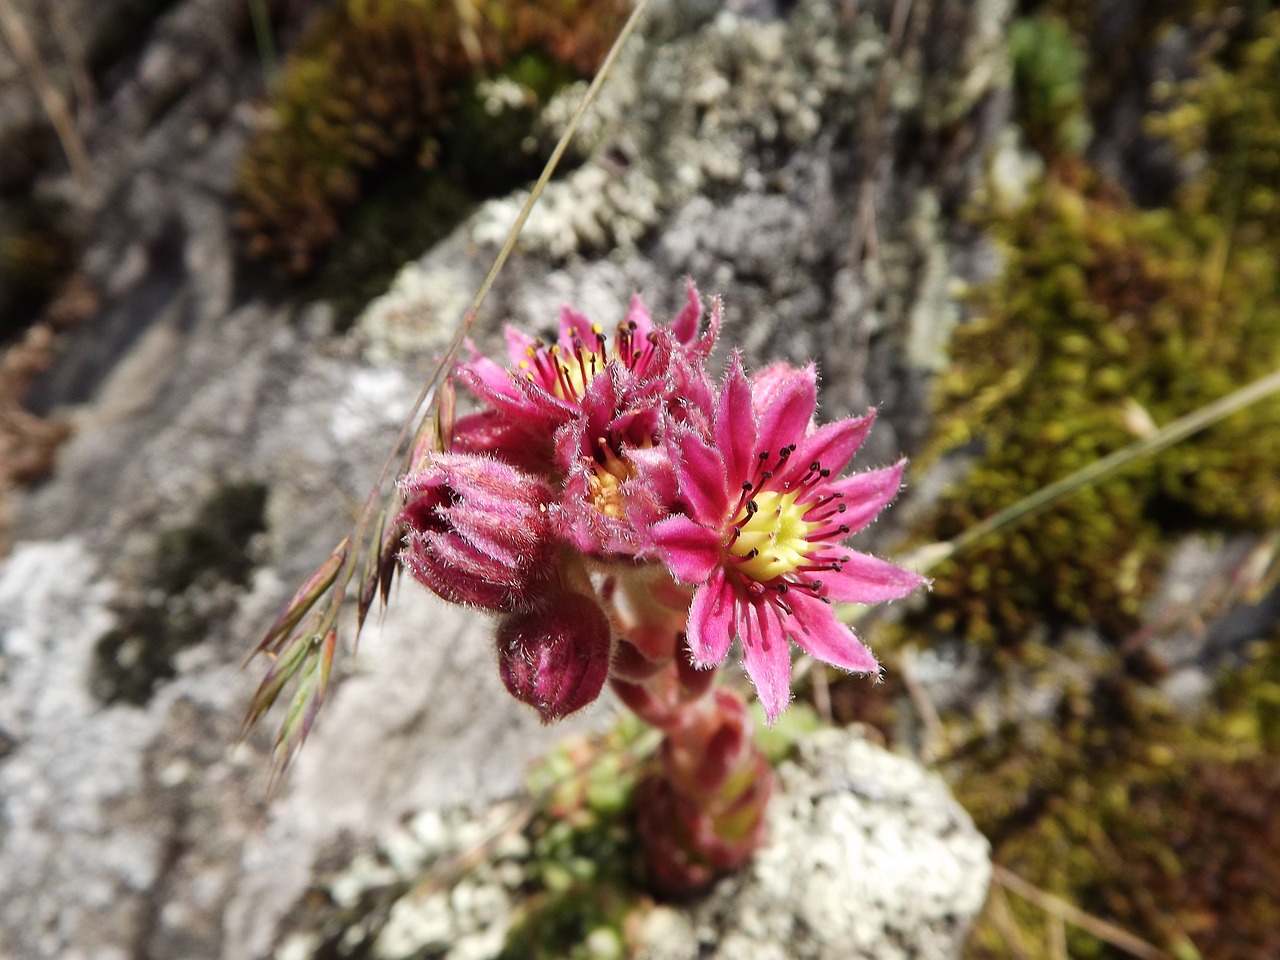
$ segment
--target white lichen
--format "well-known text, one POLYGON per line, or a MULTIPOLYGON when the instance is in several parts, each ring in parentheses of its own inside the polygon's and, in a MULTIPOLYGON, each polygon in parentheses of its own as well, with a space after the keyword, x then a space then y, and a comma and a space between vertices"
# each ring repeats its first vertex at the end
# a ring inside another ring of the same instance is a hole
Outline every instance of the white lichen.
MULTIPOLYGON (((578 134, 578 149, 589 161, 567 176, 549 185, 521 233, 522 248, 560 260, 580 251, 633 248, 668 212, 710 186, 739 184, 754 167, 762 142, 789 151, 802 148, 816 138, 830 115, 851 116, 858 94, 868 88, 883 47, 870 16, 844 23, 826 0, 804 0, 786 21, 766 23, 722 12, 698 32, 657 44, 634 37, 578 134)), ((471 221, 470 236, 476 242, 495 246, 504 238, 527 194, 522 192, 486 203, 471 221)), ((583 91, 578 88, 551 100, 538 128, 548 141, 562 131, 583 91)))

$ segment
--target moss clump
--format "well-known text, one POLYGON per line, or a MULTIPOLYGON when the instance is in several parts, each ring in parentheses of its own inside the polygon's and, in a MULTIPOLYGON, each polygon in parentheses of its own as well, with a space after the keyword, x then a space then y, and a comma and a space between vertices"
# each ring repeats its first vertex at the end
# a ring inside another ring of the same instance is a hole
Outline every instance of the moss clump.
POLYGON ((1184 155, 1203 161, 1203 171, 1185 186, 1178 200, 1183 209, 1220 216, 1234 227, 1234 243, 1248 245, 1273 244, 1280 233, 1280 9, 1260 19, 1253 37, 1225 50, 1218 59, 1203 59, 1197 78, 1165 91, 1173 103, 1168 111, 1151 119, 1152 132, 1169 138, 1184 155))
MULTIPOLYGON (((1205 172, 1186 186, 1174 207, 1142 210, 1078 161, 1059 159, 1024 209, 986 211, 987 225, 1006 251, 1005 273, 972 298, 982 318, 959 331, 952 368, 941 382, 935 452, 967 446, 981 454, 970 478, 943 503, 936 533, 947 538, 1015 500, 1133 441, 1136 435, 1214 401, 1237 387, 1280 367, 1280 273, 1274 239, 1280 216, 1280 119, 1280 15, 1262 20, 1263 36, 1243 48, 1240 71, 1188 87, 1189 106, 1175 113, 1181 138, 1206 152, 1205 172)), ((992 537, 939 573, 935 608, 940 626, 988 642, 1015 644, 1046 617, 1096 623, 1112 633, 1130 628, 1171 533, 1210 524, 1254 529, 1280 524, 1280 445, 1256 442, 1280 428, 1280 402, 1259 405, 1002 535, 992 537)))
POLYGON ((253 535, 265 529, 266 486, 256 483, 239 483, 221 487, 201 508, 193 522, 164 532, 159 538, 151 568, 137 592, 137 601, 117 607, 118 625, 99 641, 95 650, 93 692, 104 702, 146 703, 159 683, 176 675, 174 659, 180 651, 204 639, 210 624, 231 612, 226 598, 219 599, 213 590, 220 584, 244 585, 253 564, 246 550, 253 535))
MULTIPOLYGON (((1262 403, 1027 522, 989 538, 940 572, 931 613, 935 624, 988 644, 991 662, 1020 658, 1017 672, 1033 678, 1005 701, 1007 724, 977 733, 972 717, 943 717, 951 742, 972 738, 945 762, 959 797, 994 844, 996 861, 1060 898, 1138 935, 1176 957, 1250 958, 1278 953, 1280 924, 1273 893, 1280 881, 1280 635, 1264 639, 1216 687, 1198 714, 1181 713, 1151 684, 1161 665, 1131 648, 1071 654, 1038 642, 1065 621, 1084 621, 1114 640, 1136 626, 1141 603, 1174 536, 1195 528, 1258 530, 1280 526, 1280 446, 1259 440, 1280 432, 1280 402, 1262 403), (1062 687, 1064 674, 1074 677, 1052 717, 1028 720, 1026 704, 1062 687)), ((954 368, 940 381, 940 414, 932 454, 961 450, 975 458, 973 473, 944 499, 932 536, 949 537, 1017 499, 1280 366, 1280 278, 1272 197, 1280 184, 1280 82, 1280 14, 1251 19, 1202 61, 1199 79, 1168 92, 1170 106, 1150 127, 1179 146, 1192 174, 1166 207, 1144 210, 1078 159, 1049 149, 1048 172, 1022 209, 987 209, 979 215, 1006 253, 1005 273, 971 299, 981 318, 957 335, 954 368)), ((970 957, 1057 956, 1044 912, 1010 893, 1008 901, 1024 942, 1015 945, 991 912, 977 925, 970 957)), ((1075 958, 1120 957, 1123 953, 1068 925, 1066 950, 1075 958)), ((1089 3, 1049 3, 1059 14, 1089 3)))
MULTIPOLYGON (((1181 104, 1152 123, 1189 151, 1201 151, 1203 172, 1186 184, 1174 206, 1144 211, 1078 160, 1058 159, 1024 208, 987 211, 979 217, 1006 252, 1005 273, 972 297, 980 318, 956 334, 954 366, 942 380, 934 453, 965 447, 980 454, 972 476, 943 503, 935 532, 945 538, 1082 466, 1280 366, 1280 274, 1274 238, 1280 225, 1280 22, 1280 12, 1261 19, 1255 40, 1219 50, 1221 61, 1204 65, 1202 78, 1180 90, 1181 104)), ((934 607, 937 625, 987 643, 1017 646, 1040 622, 1064 620, 1095 623, 1113 635, 1131 628, 1173 533, 1206 526, 1268 527, 1280 524, 1280 445, 1257 441, 1280 428, 1280 403, 1267 401, 1245 412, 1004 534, 993 536, 939 572, 934 607)))
POLYGON ((1087 146, 1091 133, 1085 106, 1085 73, 1088 61, 1076 35, 1058 18, 1046 14, 1017 19, 1010 25, 1008 41, 1013 67, 1019 114, 1029 138, 1043 152, 1062 150, 1079 154, 1087 146))
POLYGON ((238 221, 251 256, 272 259, 294 276, 307 275, 318 263, 320 254, 340 235, 348 215, 367 188, 387 167, 412 163, 427 171, 462 163, 477 172, 477 182, 522 151, 510 152, 508 140, 487 141, 494 149, 478 157, 474 145, 484 142, 496 120, 476 126, 473 94, 477 80, 514 72, 535 105, 569 77, 589 75, 603 55, 625 11, 624 0, 471 0, 341 0, 307 35, 288 63, 274 105, 274 125, 249 146, 240 172, 238 221), (532 53, 545 64, 536 69, 523 59, 532 53))
MULTIPOLYGON (((954 365, 940 384, 939 448, 978 444, 982 456, 963 487, 944 501, 936 532, 946 538, 1043 486, 1132 442, 1145 424, 1169 422, 1280 366, 1280 271, 1271 253, 1260 245, 1236 247, 1224 263, 1209 254, 1229 238, 1216 218, 1137 209, 1088 173, 1073 182, 1059 173, 1047 179, 1026 208, 993 227, 1008 252, 1005 274, 974 298, 984 317, 958 333, 954 365)), ((935 596, 940 625, 988 641, 1013 642, 1046 615, 1102 625, 1115 632, 1132 626, 1145 589, 1154 579, 1167 533, 1200 524, 1234 524, 1251 529, 1280 523, 1280 448, 1249 439, 1280 427, 1280 404, 1260 405, 1197 438, 1077 496, 1051 512, 990 538, 939 572, 935 596)))
MULTIPOLYGON (((1280 882, 1280 758, 1270 717, 1280 699, 1280 636, 1255 647, 1250 665, 1221 682, 1211 706, 1198 721, 1178 713, 1155 691, 1130 678, 1113 662, 1099 681, 1070 690, 1055 717, 1041 724, 1013 726, 977 739, 949 761, 958 796, 993 843, 995 860, 1024 878, 1176 955, 1232 960, 1275 955, 1280 948, 1280 910, 1272 894, 1280 882), (1270 705, 1261 709, 1253 696, 1260 693, 1270 705)), ((1004 933, 988 918, 979 925, 968 954, 974 958, 1010 956, 1004 933)), ((1083 959, 1121 955, 1080 930, 1068 929, 1069 955, 1083 959)), ((1045 918, 1036 908, 1010 897, 1016 919, 1026 932, 1041 929, 1045 918)), ((1028 936, 1047 957, 1046 937, 1028 936)))
POLYGON ((443 126, 451 131, 429 171, 412 159, 383 166, 376 181, 364 188, 360 202, 345 219, 341 232, 323 255, 306 293, 332 303, 341 326, 354 319, 370 300, 384 291, 398 269, 446 236, 473 209, 477 197, 507 191, 535 176, 546 158, 530 144, 538 106, 573 76, 568 70, 541 54, 529 53, 513 60, 494 81, 469 81, 463 84, 443 126), (504 93, 509 101, 500 105, 495 90, 504 93))

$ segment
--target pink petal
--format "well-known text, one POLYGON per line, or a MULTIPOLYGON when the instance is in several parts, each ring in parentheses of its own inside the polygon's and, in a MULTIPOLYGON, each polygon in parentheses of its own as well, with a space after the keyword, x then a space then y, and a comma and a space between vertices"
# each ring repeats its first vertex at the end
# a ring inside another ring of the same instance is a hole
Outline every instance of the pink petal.
POLYGON ((672 427, 669 435, 676 450, 677 468, 681 494, 691 509, 695 518, 709 525, 718 527, 724 520, 729 505, 724 463, 719 454, 690 429, 677 425, 672 427))
POLYGON ((706 583, 695 591, 688 616, 687 635, 695 666, 706 669, 720 664, 726 657, 735 634, 735 615, 737 604, 733 589, 727 582, 723 569, 717 566, 706 583))
POLYGON ((898 599, 906 596, 928 582, 925 578, 880 559, 853 550, 841 556, 841 572, 824 572, 821 577, 824 585, 823 594, 829 600, 836 602, 874 603, 898 599))
POLYGON ((691 277, 686 284, 686 303, 672 322, 670 328, 672 333, 679 342, 686 344, 690 343, 696 334, 703 311, 703 305, 691 277))
POLYGON ((906 461, 902 460, 892 466, 853 475, 843 478, 823 488, 823 493, 842 493, 845 511, 832 519, 848 526, 851 532, 860 530, 873 520, 886 505, 894 499, 899 490, 906 461))
POLYGON ((770 724, 782 713, 790 699, 790 680, 791 674, 790 645, 784 632, 773 611, 761 604, 744 604, 745 610, 739 620, 748 620, 745 630, 741 629, 745 668, 756 689, 767 719, 770 724))
POLYGON ((802 369, 795 369, 791 375, 780 379, 774 386, 767 405, 759 411, 759 444, 775 455, 780 447, 802 441, 808 430, 817 402, 815 367, 810 365, 802 369))
POLYGON ((862 417, 842 419, 818 428, 801 444, 795 459, 798 467, 804 470, 815 461, 834 475, 842 471, 865 440, 875 420, 876 412, 874 408, 862 417))
POLYGON ((518 368, 520 363, 525 362, 529 359, 529 349, 536 346, 537 342, 535 338, 509 325, 505 328, 504 337, 507 345, 508 355, 514 368, 518 368))
POLYGON ((633 295, 625 319, 626 323, 635 325, 635 337, 641 344, 645 341, 653 328, 652 318, 647 308, 638 295, 633 295))
POLYGON ((857 638, 849 627, 836 619, 832 606, 794 590, 789 596, 794 614, 791 622, 792 636, 796 643, 814 658, 849 671, 865 673, 878 672, 879 666, 874 656, 857 638))
POLYGON ((574 335, 589 344, 595 344, 595 333, 592 328, 591 321, 583 314, 566 305, 562 307, 559 319, 560 340, 565 343, 571 343, 574 335))
POLYGON ((459 377, 465 385, 479 396, 478 385, 482 385, 489 392, 507 396, 515 396, 511 374, 492 360, 477 354, 469 363, 458 364, 459 377))
POLYGON ((705 527, 685 516, 670 516, 654 525, 650 532, 651 542, 673 576, 683 583, 704 583, 720 565, 722 544, 719 533, 705 527))
POLYGON ((719 297, 714 297, 711 304, 708 329, 691 348, 691 353, 704 362, 710 355, 718 338, 722 323, 722 303, 719 297))
POLYGON ((752 404, 752 392, 743 370, 740 354, 734 353, 722 392, 715 422, 715 436, 717 445, 724 459, 725 478, 728 486, 735 489, 752 476, 752 460, 756 452, 756 424, 752 404))
POLYGON ((715 407, 715 394, 709 378, 701 367, 693 364, 684 356, 678 354, 673 358, 671 366, 672 387, 669 391, 669 400, 672 412, 677 421, 688 423, 702 435, 710 436, 715 407))

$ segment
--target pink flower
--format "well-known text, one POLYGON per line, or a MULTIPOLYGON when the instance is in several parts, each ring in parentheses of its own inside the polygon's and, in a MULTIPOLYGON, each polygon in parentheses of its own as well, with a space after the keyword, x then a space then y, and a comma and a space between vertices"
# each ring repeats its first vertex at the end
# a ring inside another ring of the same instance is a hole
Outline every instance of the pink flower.
POLYGON ((700 334, 703 305, 693 284, 688 282, 685 305, 669 326, 656 326, 640 298, 633 297, 625 320, 617 326, 611 343, 599 326, 568 306, 561 311, 557 342, 548 345, 511 327, 505 332, 512 368, 506 369, 479 354, 459 368, 459 379, 481 399, 507 419, 537 437, 548 437, 580 412, 584 394, 597 376, 609 369, 624 375, 631 394, 663 397, 671 393, 676 367, 702 366, 713 347, 720 328, 719 302, 713 304, 708 329, 700 334), (677 356, 684 358, 684 365, 676 363, 677 356))
POLYGON ((898 492, 905 463, 839 478, 871 428, 875 412, 814 428, 812 420, 816 405, 816 370, 772 367, 752 386, 736 354, 714 410, 710 436, 682 424, 669 428, 667 442, 677 473, 683 512, 655 523, 650 536, 657 552, 677 581, 696 585, 688 619, 688 640, 696 665, 709 668, 725 660, 734 637, 741 639, 746 667, 771 722, 782 712, 790 696, 790 640, 821 661, 855 672, 876 672, 879 666, 870 652, 834 614, 831 602, 875 603, 904 597, 926 581, 915 574, 846 547, 842 541, 871 522, 898 492))
POLYGON ((579 551, 590 554, 641 556, 648 546, 647 531, 653 523, 667 514, 678 493, 675 475, 661 441, 667 421, 664 397, 636 396, 635 383, 614 366, 593 380, 584 393, 581 412, 556 432, 556 466, 564 478, 562 495, 552 510, 556 530, 579 551))

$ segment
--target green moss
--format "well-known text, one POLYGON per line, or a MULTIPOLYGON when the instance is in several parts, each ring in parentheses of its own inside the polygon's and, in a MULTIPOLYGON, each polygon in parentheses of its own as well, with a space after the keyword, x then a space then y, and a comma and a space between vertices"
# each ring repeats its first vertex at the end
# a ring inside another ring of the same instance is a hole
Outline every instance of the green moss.
POLYGON ((470 172, 462 184, 479 195, 511 188, 513 175, 524 176, 528 152, 520 148, 538 105, 568 79, 591 74, 626 12, 624 0, 489 0, 465 5, 446 0, 341 0, 307 35, 287 64, 274 104, 274 124, 250 143, 239 174, 237 222, 251 256, 272 259, 293 277, 309 274, 343 231, 355 203, 388 171, 416 164, 421 171, 470 172), (495 118, 484 110, 475 91, 480 80, 503 76, 522 84, 530 96, 527 106, 495 118))
POLYGON ((1212 162, 1183 191, 1178 201, 1184 209, 1218 216, 1235 227, 1236 241, 1251 245, 1272 241, 1280 232, 1280 9, 1261 18, 1251 39, 1226 48, 1217 58, 1203 60, 1197 78, 1167 91, 1173 103, 1169 111, 1151 120, 1152 132, 1169 137, 1184 154, 1201 156, 1212 162))
POLYGON ((628 919, 649 901, 641 892, 641 857, 630 822, 632 797, 638 774, 631 757, 643 727, 628 717, 600 743, 575 738, 564 742, 537 766, 528 779, 531 794, 548 798, 544 812, 528 829, 533 851, 522 910, 500 955, 503 960, 604 960, 624 957, 628 919))
POLYGON ((1084 78, 1088 61, 1077 37, 1061 19, 1046 15, 1037 15, 1016 20, 1010 26, 1008 40, 1013 65, 1019 116, 1028 135, 1042 150, 1062 149, 1075 153, 1083 152, 1091 135, 1085 104, 1084 78))
MULTIPOLYGON (((1007 255, 1004 274, 972 297, 980 317, 956 337, 953 367, 940 383, 935 452, 969 445, 981 454, 965 486, 945 499, 935 532, 945 538, 1041 487, 1133 441, 1146 425, 1167 423, 1280 366, 1280 281, 1269 202, 1280 183, 1280 151, 1250 151, 1227 186, 1214 153, 1247 136, 1250 143, 1267 143, 1272 135, 1241 130, 1268 121, 1279 138, 1280 15, 1263 21, 1269 34, 1245 49, 1245 68, 1231 80, 1245 90, 1232 97, 1205 93, 1197 105, 1201 136, 1191 138, 1185 116, 1178 129, 1210 152, 1205 173, 1186 187, 1176 207, 1143 211, 1078 161, 1059 160, 1023 209, 987 211, 985 221, 1007 255)), ((1044 618, 1096 623, 1115 634, 1131 627, 1171 535, 1192 528, 1227 525, 1248 529, 1280 525, 1280 445, 1256 442, 1280 427, 1280 402, 1265 402, 1008 532, 991 538, 939 572, 935 609, 939 626, 989 642, 1012 644, 1044 618)))
MULTIPOLYGON (((1008 255, 1005 274, 974 298, 985 317, 958 333, 953 367, 942 379, 937 449, 979 444, 982 454, 964 486, 945 499, 936 533, 947 538, 1012 502, 1134 441, 1144 418, 1160 425, 1191 411, 1280 365, 1280 276, 1273 258, 1261 247, 1237 247, 1223 263, 1209 255, 1227 236, 1213 218, 1137 209, 1085 173, 1079 184, 1051 175, 1026 208, 993 226, 1008 255)), ((1096 623, 1116 633, 1131 626, 1171 534, 1194 526, 1232 524, 1251 529, 1280 523, 1280 488, 1272 482, 1280 465, 1280 448, 1250 442, 1249 438, 1280 426, 1280 404, 1258 406, 1197 438, 1078 495, 1048 513, 988 539, 939 572, 935 597, 940 626, 993 642, 1013 642, 1044 617, 1096 623)))
MULTIPOLYGON (((993 672, 1005 665, 1032 679, 1018 690, 1052 691, 1074 676, 1053 717, 1029 720, 1016 692, 1003 704, 1009 721, 992 732, 965 716, 943 717, 949 742, 967 742, 945 765, 960 798, 992 841, 997 862, 1060 898, 1146 939, 1174 956, 1245 958, 1280 954, 1280 918, 1272 892, 1280 881, 1280 635, 1265 637, 1219 679, 1205 708, 1191 715, 1174 709, 1152 683, 1161 665, 1126 646, 1089 653, 1049 649, 1070 620, 1088 624, 1113 641, 1129 636, 1170 544, 1189 529, 1259 531, 1280 526, 1280 446, 1259 440, 1280 433, 1280 402, 1255 407, 978 546, 941 570, 929 613, 931 623, 985 644, 993 672)), ((948 494, 925 537, 950 537, 1015 500, 1280 366, 1280 269, 1277 265, 1275 196, 1280 181, 1280 12, 1253 18, 1203 60, 1198 80, 1167 92, 1170 108, 1150 124, 1200 169, 1165 208, 1142 209, 1081 161, 1050 150, 1048 172, 1023 209, 987 209, 978 215, 1006 254, 1003 276, 972 294, 978 320, 957 334, 954 367, 941 379, 933 455, 963 450, 975 466, 962 485, 948 494)), ((1054 956, 1049 922, 1041 909, 1009 893, 1007 900, 1025 942, 1015 947, 992 912, 977 925, 970 957, 1054 956)), ((1068 924, 1067 948, 1073 958, 1120 957, 1120 952, 1068 924)), ((1068 9, 1090 5, 1065 2, 1046 5, 1079 30, 1068 9)))
POLYGON ((497 81, 516 85, 507 89, 524 93, 524 103, 492 112, 491 80, 460 83, 456 102, 439 124, 444 138, 437 146, 431 168, 425 171, 415 159, 382 166, 377 179, 363 187, 360 203, 350 212, 331 246, 324 253, 306 294, 329 301, 336 310, 339 330, 349 324, 373 298, 385 291, 396 271, 450 233, 474 208, 480 197, 506 192, 536 176, 547 156, 531 138, 539 104, 572 77, 566 68, 540 53, 530 53, 517 58, 497 75, 497 81))
POLYGON ((224 485, 204 503, 192 523, 170 529, 159 536, 152 566, 133 601, 116 607, 118 624, 95 646, 93 692, 104 702, 146 703, 159 683, 176 675, 175 656, 184 649, 206 638, 210 624, 231 612, 225 603, 211 602, 207 590, 220 584, 244 585, 253 564, 246 551, 250 537, 264 529, 265 486, 255 483, 224 485))

